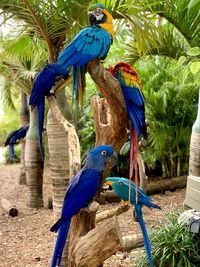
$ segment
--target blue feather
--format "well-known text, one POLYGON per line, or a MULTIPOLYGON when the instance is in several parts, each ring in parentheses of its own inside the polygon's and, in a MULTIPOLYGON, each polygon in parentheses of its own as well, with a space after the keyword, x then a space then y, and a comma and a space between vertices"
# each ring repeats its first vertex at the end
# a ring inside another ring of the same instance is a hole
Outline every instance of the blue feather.
POLYGON ((149 262, 150 266, 153 267, 152 257, 151 252, 151 245, 149 240, 148 235, 145 224, 143 219, 142 212, 142 206, 140 205, 135 205, 135 209, 138 221, 140 225, 142 232, 144 240, 144 244, 146 249, 147 255, 149 262))
POLYGON ((14 149, 14 145, 13 144, 9 144, 9 152, 10 156, 12 159, 16 159, 16 157, 14 149))
POLYGON ((29 105, 31 105, 31 109, 35 108, 35 106, 37 106, 38 112, 38 125, 39 141, 39 145, 42 159, 44 160, 44 155, 42 147, 42 135, 44 116, 45 96, 50 96, 51 94, 50 92, 52 88, 55 84, 55 80, 57 76, 61 76, 65 79, 69 76, 67 68, 57 63, 52 63, 54 64, 46 64, 43 69, 39 72, 34 81, 29 101, 29 105))
POLYGON ((67 238, 70 222, 72 217, 78 213, 80 209, 86 207, 92 200, 94 196, 100 185, 100 184, 104 170, 105 170, 108 158, 116 158, 115 153, 113 148, 109 146, 103 145, 97 147, 93 149, 88 153, 84 167, 74 176, 69 185, 65 193, 61 217, 51 228, 50 230, 54 232, 59 231, 56 243, 52 260, 52 267, 55 267, 57 263, 59 267, 60 266, 63 249, 67 238), (101 153, 104 152, 104 154, 101 153))
POLYGON ((42 159, 44 162, 44 155, 42 143, 42 136, 44 120, 44 111, 45 99, 43 96, 37 104, 38 118, 38 128, 39 146, 42 159))

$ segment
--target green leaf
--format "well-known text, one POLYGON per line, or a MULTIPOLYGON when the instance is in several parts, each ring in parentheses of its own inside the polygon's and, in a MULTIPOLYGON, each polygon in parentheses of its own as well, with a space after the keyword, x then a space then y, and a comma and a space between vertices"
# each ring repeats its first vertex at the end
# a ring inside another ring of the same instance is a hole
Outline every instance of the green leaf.
POLYGON ((198 4, 199 4, 199 0, 191 0, 188 5, 188 8, 189 10, 194 7, 198 4))
POLYGON ((178 60, 178 64, 181 65, 186 61, 186 57, 185 56, 181 56, 178 60))
POLYGON ((187 51, 187 54, 190 56, 196 56, 200 55, 200 48, 198 47, 193 47, 191 48, 187 51))
POLYGON ((191 63, 190 68, 191 72, 194 74, 196 74, 200 69, 200 61, 195 61, 191 63))

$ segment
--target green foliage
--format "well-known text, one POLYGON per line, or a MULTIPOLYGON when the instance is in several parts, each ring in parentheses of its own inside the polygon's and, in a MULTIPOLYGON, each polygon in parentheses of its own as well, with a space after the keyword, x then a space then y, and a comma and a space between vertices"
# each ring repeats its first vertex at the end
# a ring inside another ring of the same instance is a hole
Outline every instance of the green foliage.
MULTIPOLYGON (((8 107, 5 107, 3 112, 3 109, 1 103, 0 106, 0 111, 1 109, 2 113, 0 113, 0 146, 4 146, 5 141, 9 133, 14 130, 19 128, 19 113, 16 111, 14 111, 8 107)), ((19 108, 16 102, 15 103, 16 107, 18 111, 18 107, 19 108)))
MULTIPOLYGON (((163 224, 163 223, 158 226, 152 231, 151 236, 152 253, 153 261, 155 267, 195 267, 200 266, 200 249, 197 242, 197 236, 191 233, 189 233, 187 227, 182 227, 177 223, 178 214, 171 213, 168 217, 168 222, 163 224)), ((148 266, 148 261, 146 256, 141 258, 140 258, 135 267, 144 267, 148 266)))
POLYGON ((146 101, 146 117, 149 123, 148 132, 148 145, 144 152, 144 158, 147 163, 152 163, 156 159, 162 162, 163 170, 163 176, 178 176, 186 173, 188 168, 189 145, 192 126, 196 117, 198 97, 198 88, 194 81, 193 75, 185 73, 184 68, 175 62, 165 58, 159 58, 158 64, 155 63, 154 58, 144 62, 139 62, 138 66, 140 75, 142 79, 143 89, 146 101))

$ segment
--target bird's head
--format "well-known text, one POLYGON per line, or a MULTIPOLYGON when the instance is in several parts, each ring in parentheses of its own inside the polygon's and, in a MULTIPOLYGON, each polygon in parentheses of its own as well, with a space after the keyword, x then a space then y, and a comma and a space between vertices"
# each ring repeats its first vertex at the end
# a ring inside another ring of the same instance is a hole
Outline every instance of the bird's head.
POLYGON ((98 146, 89 151, 89 152, 86 159, 86 164, 92 168, 95 167, 99 172, 104 171, 105 167, 108 166, 112 167, 115 163, 117 159, 117 154, 112 146, 106 145, 100 145, 102 146, 98 146))
POLYGON ((111 14, 109 12, 107 8, 102 4, 92 4, 94 5, 90 5, 88 9, 89 19, 91 26, 94 25, 98 25, 106 30, 113 36, 114 34, 113 18, 111 14))
POLYGON ((115 186, 122 187, 126 186, 125 180, 127 180, 126 178, 118 177, 107 177, 106 179, 106 183, 114 188, 115 186))
POLYGON ((111 74, 115 77, 119 78, 120 76, 120 79, 124 80, 130 85, 136 86, 137 84, 141 89, 141 82, 139 78, 139 76, 137 72, 132 66, 125 62, 118 62, 114 67, 111 74))

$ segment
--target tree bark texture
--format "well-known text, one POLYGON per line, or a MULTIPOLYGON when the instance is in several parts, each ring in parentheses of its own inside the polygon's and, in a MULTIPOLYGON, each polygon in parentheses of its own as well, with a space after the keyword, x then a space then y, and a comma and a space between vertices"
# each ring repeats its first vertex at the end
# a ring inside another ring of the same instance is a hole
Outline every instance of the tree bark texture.
POLYGON ((118 224, 116 217, 108 220, 101 225, 91 230, 86 234, 78 239, 75 243, 76 244, 73 250, 71 257, 70 267, 97 267, 101 265, 103 261, 104 261, 116 252, 122 248, 122 236, 118 224))
MULTIPOLYGON (((79 170, 80 166, 80 149, 79 140, 76 133, 75 129, 73 125, 67 121, 61 112, 57 104, 58 97, 57 95, 56 100, 53 96, 48 98, 51 112, 48 117, 47 129, 50 161, 51 176, 53 195, 53 208, 56 221, 59 218, 62 207, 64 194, 66 190, 69 183, 69 179, 79 170)), ((63 102, 63 97, 61 94, 60 96, 63 102)), ((62 94, 62 91, 58 92, 62 94)))
POLYGON ((41 157, 38 140, 37 111, 35 108, 31 113, 30 116, 30 126, 26 136, 25 155, 25 164, 27 184, 27 194, 28 192, 27 201, 27 206, 30 207, 34 208, 38 208, 43 206, 43 172, 44 164, 41 157))
MULTIPOLYGON (((30 119, 29 120, 30 116, 29 107, 28 108, 27 98, 26 94, 21 90, 21 99, 20 116, 20 126, 22 127, 28 124, 30 119)), ((19 183, 20 185, 24 185, 26 184, 26 180, 25 163, 25 140, 23 140, 20 145, 21 149, 21 154, 20 158, 21 168, 19 179, 19 183)))
POLYGON ((127 140, 129 136, 127 129, 128 121, 128 117, 123 96, 119 82, 105 69, 99 60, 92 60, 88 65, 88 71, 94 81, 97 85, 100 91, 106 99, 103 99, 95 95, 91 100, 94 119, 94 125, 96 136, 96 140, 95 145, 109 144, 114 147, 118 153, 122 146, 127 140))

